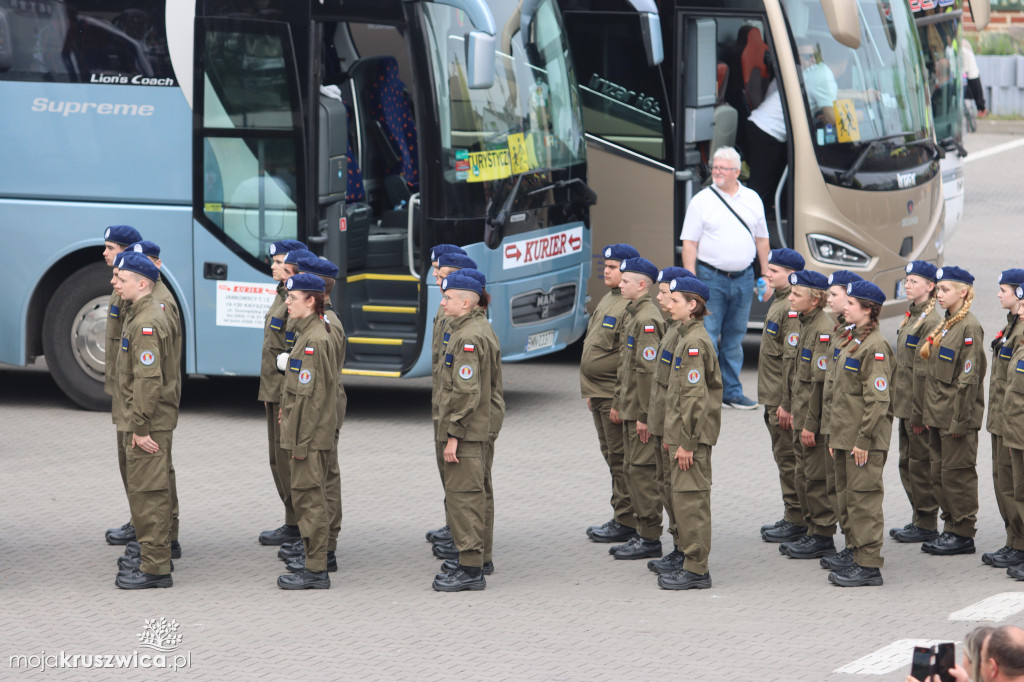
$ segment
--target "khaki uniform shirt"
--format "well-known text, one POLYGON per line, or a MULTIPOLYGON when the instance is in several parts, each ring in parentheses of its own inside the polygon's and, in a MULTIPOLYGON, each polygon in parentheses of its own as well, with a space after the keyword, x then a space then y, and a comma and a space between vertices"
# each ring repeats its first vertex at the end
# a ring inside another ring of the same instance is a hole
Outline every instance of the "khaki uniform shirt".
POLYGON ((487 442, 491 427, 492 364, 495 356, 488 333, 483 326, 488 324, 482 316, 469 313, 457 318, 448 318, 448 343, 439 376, 440 388, 439 421, 436 436, 437 442, 446 442, 449 437, 476 442, 487 442))
POLYGON ((325 304, 325 317, 330 325, 329 339, 333 347, 333 354, 334 371, 337 376, 337 429, 342 427, 347 408, 347 395, 344 388, 342 371, 345 361, 347 338, 340 319, 331 306, 325 304))
POLYGON ((173 327, 164 308, 149 294, 134 302, 130 307, 124 322, 121 344, 117 357, 116 372, 119 391, 117 429, 145 437, 152 432, 172 431, 177 425, 180 391, 180 356, 174 353, 175 344, 173 327))
POLYGON ((784 335, 782 342, 782 374, 781 399, 780 406, 788 412, 792 412, 792 393, 793 383, 792 378, 795 374, 800 342, 800 322, 798 313, 789 309, 786 314, 786 324, 781 328, 784 335))
POLYGON ((925 336, 939 324, 941 320, 935 306, 925 317, 924 310, 928 306, 927 302, 923 304, 912 304, 909 309, 907 323, 898 331, 896 352, 896 367, 892 386, 894 414, 896 418, 909 419, 911 425, 923 425, 924 382, 928 372, 928 362, 919 356, 921 336, 925 336))
POLYGON ((589 321, 582 353, 580 371, 581 393, 583 398, 610 398, 614 395, 620 350, 624 342, 623 337, 624 317, 628 300, 622 297, 619 288, 613 288, 602 298, 589 321))
POLYGON ((847 450, 858 448, 865 450, 888 451, 893 417, 890 384, 894 366, 893 351, 877 329, 858 344, 851 340, 837 358, 837 369, 834 384, 832 415, 829 438, 829 446, 836 449, 847 450))
POLYGON ((664 428, 667 392, 676 346, 679 340, 679 329, 682 323, 670 320, 659 345, 654 376, 651 386, 651 393, 648 406, 648 426, 651 434, 660 437, 664 435, 664 428))
POLYGON ((799 352, 792 390, 793 431, 798 434, 803 428, 812 433, 818 434, 821 427, 823 390, 828 360, 832 343, 833 324, 829 316, 821 308, 800 316, 801 323, 799 352))
POLYGON ((443 309, 439 306, 434 318, 431 349, 432 355, 432 419, 436 421, 438 419, 440 399, 440 386, 439 377, 445 354, 445 334, 447 329, 448 321, 443 309))
POLYGON ((1002 434, 1004 446, 1018 450, 1024 450, 1024 344, 1018 343, 1014 348, 1013 354, 1007 368, 1007 376, 1002 408, 1003 427, 1002 434))
POLYGON ((612 408, 617 409, 623 420, 647 422, 650 396, 658 348, 666 326, 664 318, 648 291, 635 301, 629 302, 626 308, 625 341, 620 351, 615 390, 613 394, 612 408))
POLYGON ((783 364, 783 353, 788 335, 798 327, 797 321, 789 316, 790 306, 788 299, 791 287, 787 286, 775 291, 774 299, 767 313, 759 350, 758 369, 758 402, 763 405, 776 407, 782 404, 782 398, 785 392, 783 386, 788 381, 783 364))
MULTIPOLYGON (((121 344, 123 322, 131 303, 122 299, 119 295, 112 292, 109 299, 108 310, 108 315, 106 319, 105 360, 104 391, 113 397, 118 393, 115 367, 121 344)), ((112 415, 114 421, 117 422, 117 415, 112 415)))
POLYGON ((1003 412, 1003 400, 1009 375, 1011 358, 1018 343, 1024 335, 1024 326, 1015 313, 1008 313, 1006 325, 996 338, 993 351, 992 369, 990 374, 989 397, 989 404, 986 427, 989 432, 994 435, 1002 435, 1004 429, 1003 412))
POLYGON ((271 305, 265 318, 264 333, 264 339, 261 354, 261 362, 260 381, 258 393, 258 400, 274 403, 280 400, 284 378, 277 369, 277 356, 288 350, 285 340, 287 313, 287 306, 285 300, 287 293, 284 282, 279 282, 277 286, 277 295, 271 305))
POLYGON ((983 383, 987 362, 983 347, 984 333, 982 327, 971 312, 963 319, 948 330, 944 336, 934 339, 928 363, 928 377, 925 383, 924 414, 924 424, 929 427, 947 429, 954 435, 962 435, 971 429, 980 429, 984 411, 984 398, 983 383))
POLYGON ((714 346, 701 320, 689 320, 681 325, 678 332, 680 337, 673 354, 672 370, 667 391, 663 443, 682 446, 685 450, 695 451, 699 443, 714 446, 720 434, 723 385, 720 369, 714 346))
POLYGON ((332 450, 337 426, 337 410, 338 382, 332 356, 332 344, 323 322, 317 314, 311 314, 304 318, 292 321, 295 338, 289 354, 279 402, 281 411, 281 448, 290 451, 293 457, 304 459, 312 452, 332 450))
POLYGON ((489 338, 491 351, 490 361, 491 365, 491 391, 489 436, 492 440, 496 439, 500 432, 505 414, 505 403, 503 397, 503 382, 501 366, 501 357, 500 342, 487 319, 485 310, 477 306, 470 314, 477 318, 489 338))
POLYGON ((830 425, 834 394, 835 382, 840 364, 839 359, 841 352, 840 347, 848 332, 847 325, 840 323, 837 330, 833 324, 832 338, 827 356, 827 366, 822 398, 822 414, 819 433, 827 436, 830 432, 830 425))

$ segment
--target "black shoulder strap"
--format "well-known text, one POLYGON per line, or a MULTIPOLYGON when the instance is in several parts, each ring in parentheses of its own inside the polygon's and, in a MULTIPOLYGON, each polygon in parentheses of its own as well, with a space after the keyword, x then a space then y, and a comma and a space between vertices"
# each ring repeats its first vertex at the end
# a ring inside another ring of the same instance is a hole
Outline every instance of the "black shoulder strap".
POLYGON ((712 187, 707 188, 713 193, 740 222, 752 237, 754 237, 751 229, 747 224, 718 191, 712 187))

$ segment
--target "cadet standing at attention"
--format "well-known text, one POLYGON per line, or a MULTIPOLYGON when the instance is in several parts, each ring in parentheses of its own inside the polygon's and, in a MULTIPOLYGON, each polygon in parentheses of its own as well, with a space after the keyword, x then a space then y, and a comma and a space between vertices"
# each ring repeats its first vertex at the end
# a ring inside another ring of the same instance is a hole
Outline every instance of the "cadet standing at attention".
POLYGON ((976 468, 978 437, 984 410, 983 380, 986 369, 986 358, 983 348, 983 329, 970 310, 975 294, 972 275, 959 267, 949 266, 937 270, 937 302, 946 312, 943 322, 930 331, 921 343, 920 356, 929 362, 929 373, 925 384, 924 417, 932 450, 931 472, 944 526, 940 537, 922 544, 922 551, 936 555, 974 554, 978 497, 978 481, 976 468))
POLYGON ((151 295, 159 274, 155 265, 143 255, 128 251, 118 257, 118 295, 131 304, 124 322, 120 351, 117 356, 116 371, 122 422, 117 425, 124 434, 130 507, 140 552, 138 562, 120 560, 115 585, 123 589, 168 587, 172 585, 170 536, 172 520, 172 503, 170 485, 170 461, 173 431, 177 424, 180 368, 180 357, 173 351, 181 346, 173 337, 173 328, 164 309, 151 295))
POLYGON ((789 345, 785 342, 793 332, 799 333, 799 317, 791 311, 788 298, 790 290, 789 275, 804 268, 805 260, 798 252, 790 249, 774 249, 769 252, 767 269, 764 275, 769 285, 774 291, 774 299, 767 312, 759 350, 758 371, 758 403, 764 405, 764 420, 769 433, 774 459, 778 469, 784 509, 783 517, 777 521, 760 527, 762 539, 771 542, 783 542, 801 537, 807 532, 795 486, 796 457, 792 435, 792 410, 789 383, 793 370, 792 363, 784 361, 784 349, 789 345))
POLYGON ((899 450, 899 469, 902 483, 912 507, 912 521, 901 528, 891 528, 888 534, 900 542, 923 542, 938 537, 936 529, 938 506, 931 474, 931 448, 923 417, 924 385, 928 370, 927 362, 918 355, 921 337, 941 322, 936 310, 935 285, 936 267, 930 263, 918 260, 908 264, 905 288, 910 306, 897 332, 896 365, 892 386, 894 416, 898 418, 899 450))
MULTIPOLYGON (((443 309, 439 303, 433 322, 431 353, 432 361, 432 385, 434 393, 432 397, 432 417, 434 432, 433 442, 439 475, 441 479, 443 490, 443 457, 438 455, 437 448, 436 432, 438 420, 437 412, 439 403, 436 393, 438 389, 437 377, 443 356, 441 350, 446 321, 443 309)), ((431 256, 432 274, 439 289, 443 279, 440 275, 439 257, 447 253, 455 253, 466 255, 462 248, 451 244, 438 244, 431 249, 431 256)), ((445 518, 445 525, 440 528, 426 532, 426 540, 432 543, 439 542, 444 543, 451 540, 451 533, 446 511, 445 518)))
POLYGON ((450 573, 437 574, 432 584, 433 590, 449 592, 484 589, 483 563, 487 531, 486 454, 491 426, 493 359, 495 355, 491 347, 491 336, 484 327, 487 318, 472 313, 482 297, 484 287, 478 278, 455 271, 442 281, 442 306, 449 319, 448 344, 439 378, 441 384, 437 441, 444 444, 444 477, 446 501, 454 543, 459 551, 458 568, 450 573))
POLYGON ((992 345, 993 357, 989 389, 987 427, 992 439, 992 475, 997 506, 1004 524, 1006 539, 1005 545, 997 551, 982 553, 982 562, 999 568, 1005 568, 1024 562, 1024 523, 1014 500, 1014 474, 1009 450, 1004 444, 1002 435, 1004 427, 1002 410, 1008 377, 1009 363, 1016 345, 1024 335, 1024 324, 1019 321, 1017 313, 1020 303, 1015 294, 1017 287, 1024 284, 1024 269, 1010 269, 1002 272, 999 279, 998 297, 1002 308, 1008 310, 1006 326, 996 335, 992 345))
POLYGON ((637 534, 624 544, 611 547, 609 551, 617 559, 630 560, 662 556, 661 538, 662 530, 662 504, 657 465, 658 454, 647 427, 649 402, 658 347, 666 325, 663 315, 653 301, 651 290, 659 270, 647 259, 638 257, 624 260, 620 263, 622 297, 628 300, 624 326, 625 342, 621 348, 615 389, 610 415, 613 421, 617 418, 622 420, 626 481, 637 522, 637 534))
POLYGON ((285 374, 280 401, 281 449, 289 457, 291 494, 295 516, 304 545, 305 562, 301 571, 280 575, 276 583, 283 589, 329 589, 330 579, 327 570, 327 552, 331 522, 326 490, 326 480, 337 423, 337 368, 333 363, 329 324, 324 321, 324 281, 315 275, 295 274, 286 280, 288 318, 295 335, 292 350, 279 356, 277 366, 285 374))
POLYGON ((612 400, 615 390, 620 349, 624 342, 623 328, 626 307, 629 302, 622 296, 619 287, 622 277, 619 265, 623 260, 640 256, 635 248, 627 244, 611 244, 603 249, 603 282, 610 290, 601 299, 590 318, 582 352, 580 371, 581 394, 591 412, 599 440, 599 446, 610 472, 612 492, 610 501, 613 511, 613 518, 602 524, 588 527, 585 532, 592 541, 602 543, 624 542, 636 535, 636 521, 626 481, 623 434, 620 418, 611 416, 612 400))
POLYGON ((827 480, 828 451, 821 432, 822 396, 833 325, 824 309, 827 299, 828 279, 822 274, 808 269, 790 274, 791 289, 789 297, 792 310, 798 313, 801 324, 799 353, 796 370, 791 382, 792 408, 792 436, 797 459, 795 485, 801 504, 807 533, 799 539, 780 545, 780 551, 793 559, 811 559, 835 555, 836 510, 829 495, 827 480))
POLYGON ((658 574, 673 573, 682 568, 684 557, 678 546, 678 532, 671 500, 671 471, 675 464, 674 456, 663 449, 664 422, 666 393, 670 376, 675 347, 679 339, 678 330, 682 323, 671 319, 669 311, 671 282, 678 277, 694 277, 693 273, 682 267, 672 266, 661 270, 658 274, 656 299, 659 307, 668 319, 667 327, 657 350, 657 358, 649 402, 648 427, 655 450, 658 476, 662 503, 669 520, 669 533, 673 540, 673 551, 663 557, 648 562, 648 569, 658 574))
POLYGON ((837 484, 837 497, 847 519, 847 549, 852 550, 852 557, 843 562, 834 562, 827 580, 838 586, 877 586, 882 584, 883 509, 883 470, 890 441, 893 415, 889 388, 893 365, 891 348, 878 328, 878 320, 885 295, 875 284, 859 280, 847 286, 848 299, 844 315, 847 322, 856 326, 843 343, 835 385, 830 440, 830 453, 834 459, 837 484))
MULTIPOLYGON (((1020 340, 1012 349, 1013 353, 1007 369, 1007 383, 1002 407, 1003 427, 1003 444, 1009 451, 1012 469, 1014 492, 1014 503, 1017 513, 1024 517, 1024 340, 1020 340)), ((1024 580, 1024 563, 1017 563, 1007 568, 1007 574, 1018 580, 1024 580)), ((1018 301, 1024 300, 1024 286, 1018 286, 1014 292, 1018 301)), ((1024 323, 1024 302, 1017 307, 1017 318, 1024 323)))
POLYGON ((678 545, 684 556, 682 567, 675 572, 658 575, 658 585, 665 590, 708 589, 712 584, 708 563, 711 544, 711 489, 712 479, 711 451, 720 433, 723 390, 722 376, 712 341, 705 328, 703 319, 708 313, 706 306, 708 287, 697 278, 675 278, 671 284, 670 312, 672 319, 681 323, 678 332, 680 338, 674 351, 673 368, 666 397, 664 446, 676 461, 672 469, 672 502, 677 523, 678 545))
MULTIPOLYGON (((121 347, 122 327, 128 304, 113 290, 109 299, 106 323, 104 392, 115 398, 112 405, 112 422, 118 424, 116 394, 117 390, 114 367, 121 347)), ((113 269, 111 284, 115 285, 117 276, 114 258, 130 245, 141 240, 141 235, 132 226, 118 225, 106 228, 104 235, 103 257, 107 265, 113 269)), ((120 527, 108 529, 105 534, 106 543, 113 545, 124 545, 136 539, 135 529, 131 519, 120 527)), ((126 464, 126 454, 124 448, 124 433, 116 430, 116 442, 119 469, 127 498, 129 493, 127 481, 126 464)))
POLYGON ((284 507, 284 524, 276 529, 260 532, 258 539, 261 545, 277 546, 300 537, 291 498, 288 460, 281 451, 280 440, 279 405, 284 378, 276 367, 277 357, 287 350, 285 340, 287 309, 285 300, 287 293, 284 282, 287 278, 284 261, 289 251, 306 248, 304 243, 294 240, 282 240, 271 244, 269 250, 272 277, 277 283, 277 293, 265 317, 264 338, 261 354, 261 368, 258 398, 265 406, 270 467, 274 482, 284 507))

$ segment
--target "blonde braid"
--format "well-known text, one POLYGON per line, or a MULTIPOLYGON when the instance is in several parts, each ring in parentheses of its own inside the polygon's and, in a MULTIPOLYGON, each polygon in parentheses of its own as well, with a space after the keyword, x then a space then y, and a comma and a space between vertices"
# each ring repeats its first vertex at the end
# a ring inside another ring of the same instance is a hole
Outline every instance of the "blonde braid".
POLYGON ((973 286, 958 282, 953 282, 960 289, 966 289, 967 293, 964 301, 961 307, 955 315, 948 317, 928 335, 926 344, 922 344, 921 349, 919 354, 921 358, 927 360, 930 356, 930 347, 934 345, 936 338, 941 339, 945 333, 968 314, 975 296, 975 291, 973 286))

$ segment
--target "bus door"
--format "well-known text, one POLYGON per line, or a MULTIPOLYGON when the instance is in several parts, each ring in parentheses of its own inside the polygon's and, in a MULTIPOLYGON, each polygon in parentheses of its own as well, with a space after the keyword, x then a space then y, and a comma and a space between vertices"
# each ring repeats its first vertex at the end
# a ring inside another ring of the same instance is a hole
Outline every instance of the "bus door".
POLYGON ((282 22, 200 17, 196 19, 193 144, 193 196, 195 327, 197 373, 253 375, 256 370, 265 314, 277 289, 270 275, 268 248, 274 241, 305 238, 306 217, 303 127, 298 76, 290 28, 282 22))

